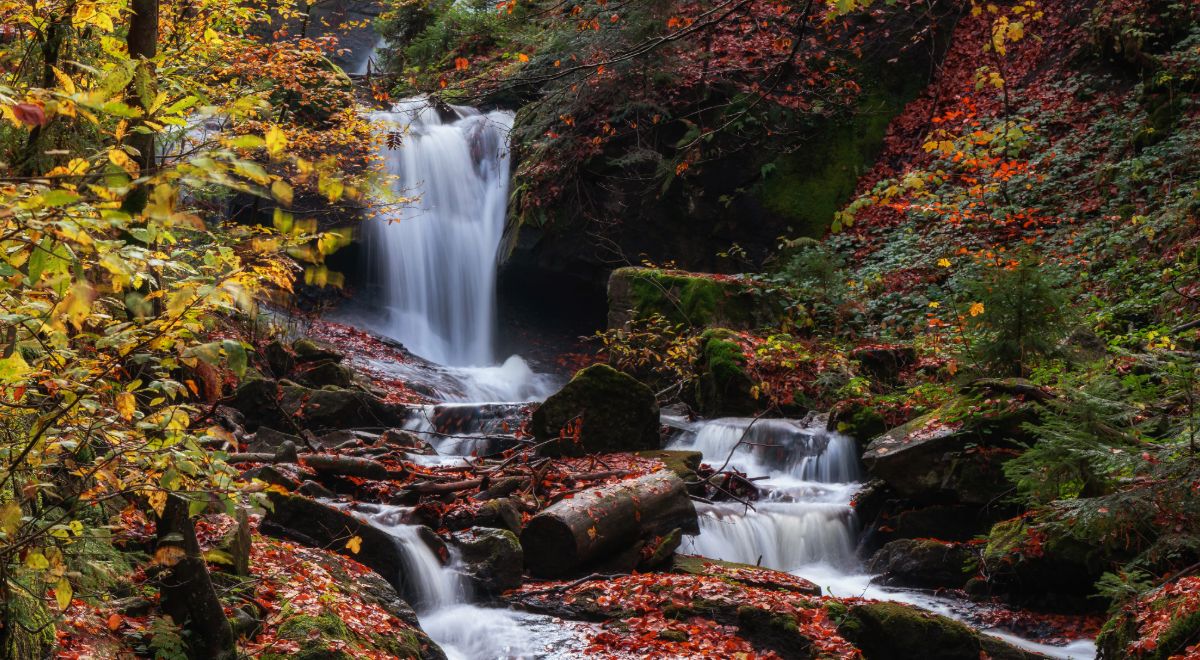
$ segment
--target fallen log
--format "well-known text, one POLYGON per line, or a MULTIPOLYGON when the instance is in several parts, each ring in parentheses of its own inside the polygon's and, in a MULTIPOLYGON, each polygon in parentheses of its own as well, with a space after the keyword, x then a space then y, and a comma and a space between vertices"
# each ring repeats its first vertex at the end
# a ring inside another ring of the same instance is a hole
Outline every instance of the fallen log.
POLYGON ((377 461, 365 458, 322 454, 308 454, 301 457, 304 465, 322 474, 334 474, 342 476, 360 477, 375 480, 383 480, 403 478, 403 473, 395 475, 383 464, 377 461))
POLYGON ((695 509, 682 480, 672 472, 664 470, 634 479, 582 491, 570 499, 560 501, 534 516, 521 534, 521 543, 529 571, 539 577, 561 577, 620 552, 641 540, 667 534, 678 528, 687 534, 699 533, 695 509))

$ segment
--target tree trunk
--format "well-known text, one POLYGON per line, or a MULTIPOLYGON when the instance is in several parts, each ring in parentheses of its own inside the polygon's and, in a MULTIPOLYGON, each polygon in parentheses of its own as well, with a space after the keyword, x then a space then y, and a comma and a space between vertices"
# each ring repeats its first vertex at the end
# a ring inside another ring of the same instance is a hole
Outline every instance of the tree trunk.
POLYGON ((165 562, 172 554, 180 556, 159 578, 162 610, 186 631, 191 658, 208 660, 233 660, 235 656, 235 641, 230 623, 225 615, 199 547, 193 523, 188 514, 189 503, 180 497, 169 495, 161 518, 158 522, 158 552, 165 562))
POLYGON ((545 577, 561 577, 589 564, 617 553, 642 539, 667 534, 678 528, 689 534, 699 533, 695 510, 684 483, 676 474, 666 471, 660 471, 639 478, 583 491, 571 499, 560 501, 533 517, 522 533, 521 540, 527 566, 534 575, 545 577))

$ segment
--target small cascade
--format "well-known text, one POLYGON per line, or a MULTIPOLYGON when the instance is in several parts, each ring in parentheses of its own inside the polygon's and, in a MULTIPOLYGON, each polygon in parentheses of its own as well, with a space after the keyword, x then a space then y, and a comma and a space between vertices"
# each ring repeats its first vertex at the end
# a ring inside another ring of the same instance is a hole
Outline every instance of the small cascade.
POLYGON ((684 430, 671 444, 672 448, 701 451, 705 462, 716 467, 725 464, 752 477, 767 477, 757 483, 764 496, 751 510, 739 503, 698 504, 701 532, 684 550, 705 556, 789 571, 820 563, 849 569, 856 565, 855 546, 859 523, 850 504, 860 473, 853 439, 793 420, 724 418, 700 423, 684 430))
POLYGON ((466 107, 435 108, 426 98, 400 101, 390 112, 374 112, 372 120, 396 139, 389 139, 382 152, 388 172, 397 176, 395 191, 400 196, 420 195, 418 200, 404 208, 384 212, 367 225, 367 246, 371 272, 387 314, 381 329, 420 356, 440 364, 458 366, 491 366, 494 362, 496 260, 505 220, 509 173, 508 133, 514 120, 511 112, 496 111, 485 113, 466 107))

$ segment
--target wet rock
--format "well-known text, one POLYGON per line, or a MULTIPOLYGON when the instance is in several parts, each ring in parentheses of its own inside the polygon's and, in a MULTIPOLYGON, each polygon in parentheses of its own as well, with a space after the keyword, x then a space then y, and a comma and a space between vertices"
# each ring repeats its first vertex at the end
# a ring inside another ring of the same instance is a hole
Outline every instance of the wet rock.
POLYGON ((968 568, 978 558, 969 546, 930 539, 900 539, 885 544, 871 559, 867 566, 869 571, 880 574, 884 584, 928 588, 961 588, 969 578, 968 568))
POLYGON ((495 594, 518 587, 522 583, 523 561, 522 549, 516 536, 508 530, 480 527, 474 527, 465 531, 454 533, 451 537, 451 543, 459 550, 467 574, 478 591, 485 594, 495 594))
POLYGON ((247 481, 257 479, 271 485, 279 486, 292 492, 301 486, 302 477, 296 469, 283 465, 263 465, 245 471, 241 474, 247 481))
POLYGON ((893 529, 891 536, 895 538, 935 538, 948 541, 968 541, 987 533, 995 523, 1010 518, 1017 513, 1012 506, 998 504, 983 507, 964 505, 933 505, 900 511, 892 516, 890 524, 893 529))
POLYGON ((822 593, 821 587, 810 581, 792 574, 752 565, 713 559, 690 555, 677 555, 672 559, 671 572, 695 575, 717 577, 723 580, 737 583, 746 586, 818 596, 822 593))
POLYGON ((289 348, 283 343, 277 340, 269 343, 261 349, 261 354, 271 375, 278 378, 287 377, 295 367, 295 357, 289 348))
POLYGON ((336 497, 335 493, 318 482, 311 480, 306 480, 295 489, 298 494, 317 499, 331 499, 336 497))
POLYGON ((637 452, 637 456, 659 460, 663 463, 666 469, 673 472, 688 484, 700 481, 697 473, 703 461, 703 455, 701 451, 681 450, 654 450, 637 452))
POLYGON ((318 343, 310 339, 298 339, 292 345, 292 350, 296 356, 298 362, 308 362, 325 361, 339 363, 344 360, 344 355, 330 347, 318 343))
POLYGON ((423 455, 437 455, 436 449, 429 442, 415 433, 401 429, 389 429, 380 436, 380 441, 384 446, 404 449, 406 452, 423 455))
POLYGON ((533 415, 530 426, 538 443, 557 438, 561 440, 544 445, 540 450, 542 454, 550 456, 580 456, 592 453, 607 453, 658 449, 662 446, 659 431, 659 409, 652 391, 637 380, 606 365, 598 364, 579 371, 569 383, 539 406, 533 415))
POLYGON ((395 540, 385 532, 340 509, 297 495, 283 496, 272 493, 271 500, 274 506, 265 515, 260 526, 261 532, 274 537, 287 539, 315 548, 327 549, 352 558, 375 571, 399 590, 403 589, 404 560, 395 540), (347 546, 347 542, 356 537, 360 539, 357 553, 347 546))
POLYGON ((442 524, 450 530, 461 530, 473 527, 491 528, 511 531, 515 534, 519 534, 522 528, 522 521, 521 512, 514 501, 505 497, 484 501, 473 513, 468 507, 458 507, 454 509, 443 518, 442 524))
POLYGON ((839 610, 831 613, 833 619, 839 621, 838 632, 860 648, 867 660, 911 660, 916 657, 925 660, 978 660, 985 657, 995 660, 1032 660, 1041 656, 1023 651, 998 639, 985 635, 957 621, 905 604, 890 602, 860 603, 848 607, 835 603, 830 609, 839 610))
POLYGON ((888 431, 888 424, 882 415, 864 401, 856 400, 846 400, 837 403, 830 412, 827 421, 827 430, 842 433, 855 439, 861 449, 865 451, 868 441, 888 431))

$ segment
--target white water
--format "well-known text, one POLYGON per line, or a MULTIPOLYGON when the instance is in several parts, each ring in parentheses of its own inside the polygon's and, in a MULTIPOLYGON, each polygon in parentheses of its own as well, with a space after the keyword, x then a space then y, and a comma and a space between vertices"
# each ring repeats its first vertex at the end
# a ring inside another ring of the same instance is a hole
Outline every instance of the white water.
MULTIPOLYGON (((701 534, 684 542, 683 551, 718 559, 754 564, 789 572, 813 581, 831 595, 903 602, 961 619, 966 605, 916 590, 890 589, 874 583, 874 577, 864 571, 854 549, 860 527, 850 502, 859 488, 860 471, 855 442, 847 436, 826 431, 822 425, 808 425, 792 420, 727 418, 695 423, 676 418, 663 419, 679 430, 669 447, 703 452, 705 462, 715 467, 725 464, 752 477, 767 477, 756 482, 762 496, 752 510, 737 502, 697 505, 701 534)), ((1035 643, 997 629, 984 631, 1026 649, 1055 658, 1082 660, 1096 656, 1094 642, 1082 639, 1062 647, 1035 643)))
POLYGON ((421 536, 421 527, 407 523, 410 509, 384 505, 362 505, 353 508, 365 516, 369 523, 392 536, 400 551, 403 564, 400 580, 404 586, 404 596, 416 611, 422 628, 442 649, 450 660, 478 660, 488 658, 530 659, 576 657, 582 646, 583 636, 570 624, 545 616, 503 609, 486 608, 471 604, 471 588, 461 570, 460 559, 452 549, 450 563, 445 566, 421 536))
POLYGON ((394 211, 385 212, 367 224, 370 268, 380 287, 387 316, 383 330, 418 355, 440 364, 459 366, 488 366, 494 364, 493 343, 496 329, 495 280, 497 254, 504 225, 509 175, 508 133, 514 120, 511 112, 495 111, 484 114, 470 108, 454 106, 447 110, 453 115, 444 119, 423 97, 399 102, 392 111, 373 113, 372 120, 383 130, 401 136, 396 149, 382 148, 388 173, 396 175, 395 192, 401 195, 420 195, 416 201, 394 211))

